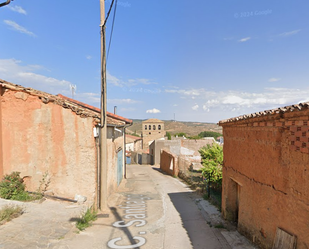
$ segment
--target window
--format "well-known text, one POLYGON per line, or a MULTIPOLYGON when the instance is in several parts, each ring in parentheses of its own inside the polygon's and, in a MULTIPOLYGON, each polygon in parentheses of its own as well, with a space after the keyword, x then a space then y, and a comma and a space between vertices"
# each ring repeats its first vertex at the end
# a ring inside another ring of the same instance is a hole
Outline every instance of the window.
POLYGON ((145 125, 145 130, 147 130, 147 125, 145 125))
POLYGON ((156 126, 154 124, 153 126, 153 130, 156 130, 156 126))
POLYGON ((151 130, 151 125, 149 125, 149 130, 151 130))
POLYGON ((158 130, 161 130, 161 125, 158 125, 158 130))

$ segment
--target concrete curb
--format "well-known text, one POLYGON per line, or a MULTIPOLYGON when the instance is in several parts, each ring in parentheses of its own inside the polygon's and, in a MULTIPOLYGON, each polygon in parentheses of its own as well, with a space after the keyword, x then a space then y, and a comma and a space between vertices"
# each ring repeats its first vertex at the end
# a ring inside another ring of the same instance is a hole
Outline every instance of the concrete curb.
POLYGON ((222 219, 221 214, 216 207, 212 205, 206 200, 202 198, 197 198, 199 199, 195 199, 195 202, 202 214, 207 223, 211 226, 220 243, 221 243, 223 248, 238 249, 256 249, 259 247, 254 246, 250 241, 240 234, 236 229, 236 227, 234 227, 226 221, 222 219))

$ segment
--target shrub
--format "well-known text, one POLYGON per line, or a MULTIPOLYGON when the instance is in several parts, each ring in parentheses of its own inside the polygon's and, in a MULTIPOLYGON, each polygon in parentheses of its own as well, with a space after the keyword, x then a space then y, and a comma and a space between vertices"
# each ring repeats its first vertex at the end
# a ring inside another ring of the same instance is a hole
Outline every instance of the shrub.
POLYGON ((207 147, 203 147, 199 150, 200 156, 201 154, 203 168, 202 169, 202 174, 206 179, 210 179, 210 181, 221 186, 222 184, 222 175, 223 155, 223 151, 222 147, 217 144, 212 145, 214 146, 207 145, 207 147))
POLYGON ((3 179, 0 183, 0 197, 6 199, 12 199, 14 200, 25 191, 25 183, 24 185, 23 180, 20 176, 20 172, 14 172, 8 175, 5 175, 3 179))
POLYGON ((0 197, 6 199, 16 200, 21 201, 30 201, 35 199, 39 199, 42 197, 40 196, 32 196, 27 192, 25 190, 25 185, 22 178, 20 176, 20 172, 12 172, 11 174, 7 175, 4 176, 2 181, 0 183, 0 197))

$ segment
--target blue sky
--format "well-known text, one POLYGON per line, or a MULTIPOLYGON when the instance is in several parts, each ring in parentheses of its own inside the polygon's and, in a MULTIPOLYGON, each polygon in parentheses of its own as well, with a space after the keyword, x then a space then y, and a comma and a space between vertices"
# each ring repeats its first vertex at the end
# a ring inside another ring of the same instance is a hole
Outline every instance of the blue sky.
MULTIPOLYGON (((309 35, 308 30, 309 16, 307 12, 309 5, 308 0, 251 0, 196 0, 192 1, 178 0, 118 0, 113 36, 107 66, 107 85, 108 111, 112 112, 114 106, 118 106, 118 114, 127 118, 156 118, 166 120, 173 119, 175 113, 176 120, 187 121, 216 122, 228 118, 305 101, 309 101, 309 35)), ((18 84, 55 94, 60 93, 71 97, 70 84, 77 86, 75 99, 100 107, 100 8, 99 0, 75 1, 71 1, 13 0, 10 5, 0 8, 0 78, 18 84)), ((113 12, 107 24, 107 42, 109 41, 113 12)), ((107 10, 112 0, 106 0, 107 10)))

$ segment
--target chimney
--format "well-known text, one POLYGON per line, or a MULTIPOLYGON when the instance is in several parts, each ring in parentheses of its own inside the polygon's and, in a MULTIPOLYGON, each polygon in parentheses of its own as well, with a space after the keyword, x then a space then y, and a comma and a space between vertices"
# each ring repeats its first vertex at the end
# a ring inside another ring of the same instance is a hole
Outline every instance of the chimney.
POLYGON ((116 116, 117 112, 117 106, 114 106, 114 113, 116 116))

